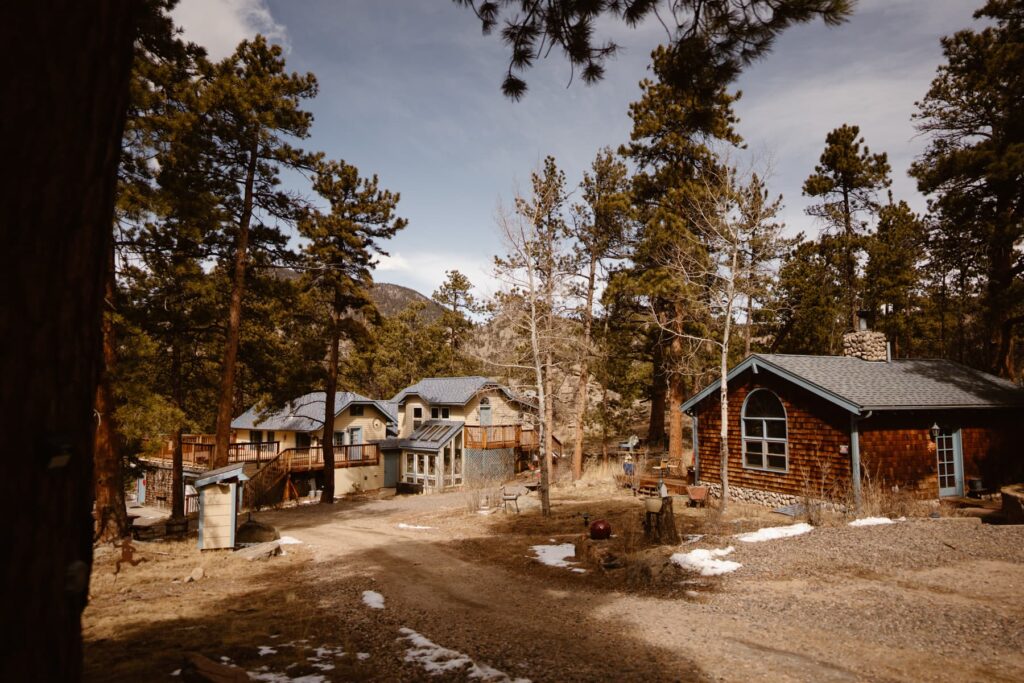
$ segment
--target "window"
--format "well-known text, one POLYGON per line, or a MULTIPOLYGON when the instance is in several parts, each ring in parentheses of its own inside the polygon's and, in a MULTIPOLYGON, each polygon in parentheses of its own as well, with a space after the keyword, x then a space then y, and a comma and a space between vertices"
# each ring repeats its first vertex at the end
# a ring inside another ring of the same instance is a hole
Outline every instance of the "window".
POLYGON ((413 408, 413 417, 416 418, 422 418, 422 407, 418 406, 413 408))
POLYGON ((266 441, 271 443, 275 441, 275 432, 273 431, 268 431, 266 434, 266 441))
POLYGON ((788 467, 787 448, 787 425, 785 409, 779 398, 771 391, 759 389, 748 395, 744 403, 742 412, 743 452, 743 465, 747 468, 781 472, 786 472, 788 467))
POLYGON ((309 433, 298 432, 295 437, 296 441, 296 448, 309 448, 311 445, 311 437, 309 433))
POLYGON ((334 431, 334 446, 341 446, 345 445, 345 431, 334 431))
POLYGON ((449 419, 450 415, 450 409, 447 407, 431 407, 431 415, 432 419, 449 419))
POLYGON ((364 405, 351 405, 349 411, 351 416, 356 417, 364 415, 364 405))
POLYGON ((250 430, 250 443, 263 443, 263 434, 262 430, 250 430))

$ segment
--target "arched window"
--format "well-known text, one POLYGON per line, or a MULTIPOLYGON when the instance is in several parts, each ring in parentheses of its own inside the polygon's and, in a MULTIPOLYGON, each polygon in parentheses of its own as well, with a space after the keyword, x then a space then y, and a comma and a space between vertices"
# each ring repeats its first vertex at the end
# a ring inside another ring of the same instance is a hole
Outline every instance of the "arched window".
POLYGON ((783 404, 775 394, 765 389, 759 389, 750 393, 745 400, 742 411, 743 451, 743 467, 780 472, 786 472, 788 466, 786 413, 783 404))

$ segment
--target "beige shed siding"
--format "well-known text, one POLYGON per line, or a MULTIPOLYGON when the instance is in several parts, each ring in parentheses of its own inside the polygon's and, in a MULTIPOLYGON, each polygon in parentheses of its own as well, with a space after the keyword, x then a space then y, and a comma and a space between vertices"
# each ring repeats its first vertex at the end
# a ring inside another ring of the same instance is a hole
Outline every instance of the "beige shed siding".
POLYGON ((343 495, 360 491, 376 490, 382 488, 384 483, 384 472, 383 457, 376 466, 364 466, 340 468, 335 470, 335 495, 343 495))
POLYGON ((228 484, 215 484, 203 488, 202 492, 203 500, 202 504, 203 526, 203 549, 231 548, 231 540, 236 519, 232 513, 232 487, 228 484))

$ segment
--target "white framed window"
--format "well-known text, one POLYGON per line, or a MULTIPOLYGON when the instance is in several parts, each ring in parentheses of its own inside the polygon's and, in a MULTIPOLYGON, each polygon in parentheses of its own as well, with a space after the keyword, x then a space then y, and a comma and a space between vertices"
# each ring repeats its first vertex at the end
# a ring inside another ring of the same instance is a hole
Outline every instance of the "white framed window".
POLYGON ((742 422, 743 464, 744 468, 784 473, 788 471, 788 434, 786 412, 781 400, 772 392, 766 389, 756 389, 746 397, 742 410, 742 422))
POLYGON ((450 415, 450 407, 431 407, 431 419, 449 419, 450 415))

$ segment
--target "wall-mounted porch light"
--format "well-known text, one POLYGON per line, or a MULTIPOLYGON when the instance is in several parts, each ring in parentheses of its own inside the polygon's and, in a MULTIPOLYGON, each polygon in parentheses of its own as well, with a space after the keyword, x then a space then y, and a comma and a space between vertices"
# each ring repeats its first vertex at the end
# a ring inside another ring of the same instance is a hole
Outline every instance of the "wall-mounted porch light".
POLYGON ((941 429, 937 423, 933 423, 932 427, 930 429, 930 436, 933 441, 937 441, 941 431, 941 429))

